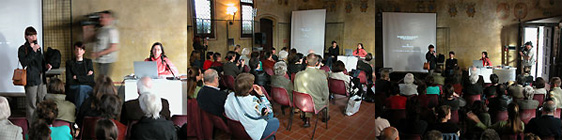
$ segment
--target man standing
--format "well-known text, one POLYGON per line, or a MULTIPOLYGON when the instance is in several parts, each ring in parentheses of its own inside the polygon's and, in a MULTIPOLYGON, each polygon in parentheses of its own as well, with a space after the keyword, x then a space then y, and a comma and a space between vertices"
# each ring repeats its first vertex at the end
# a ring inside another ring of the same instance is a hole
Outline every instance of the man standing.
MULTIPOLYGON (((311 53, 307 55, 307 65, 306 69, 297 73, 295 77, 294 84, 294 90, 303 93, 309 94, 311 95, 315 105, 315 109, 317 110, 324 106, 328 107, 329 93, 327 79, 325 71, 316 68, 319 63, 318 58, 315 53, 311 53)), ((303 127, 310 127, 310 117, 313 115, 310 113, 305 113, 305 122, 303 127)), ((323 121, 325 121, 329 118, 324 118, 323 121)))
MULTIPOLYGON (((524 48, 519 54, 521 55, 522 59, 521 63, 524 71, 531 70, 532 72, 532 68, 535 64, 536 60, 535 56, 535 52, 532 45, 532 42, 529 41, 524 44, 525 47, 524 48)), ((529 73, 530 74, 533 72, 529 73)))
POLYGON ((116 52, 120 49, 118 48, 119 40, 119 33, 117 29, 113 24, 114 16, 111 11, 103 11, 98 13, 100 17, 99 22, 102 27, 95 32, 94 31, 94 25, 83 26, 83 34, 85 42, 95 42, 91 56, 95 63, 96 63, 97 71, 100 75, 110 76, 111 72, 112 65, 117 59, 118 53, 116 52))
POLYGON ((204 72, 204 76, 203 80, 205 85, 199 90, 197 97, 197 101, 200 109, 201 109, 209 113, 214 115, 223 117, 224 109, 224 105, 228 94, 222 91, 218 88, 219 84, 219 79, 217 71, 213 69, 209 69, 204 72))
POLYGON ((435 47, 433 45, 429 45, 428 48, 428 52, 426 54, 426 58, 427 62, 431 65, 430 66, 428 70, 431 71, 435 69, 437 64, 437 61, 435 47))

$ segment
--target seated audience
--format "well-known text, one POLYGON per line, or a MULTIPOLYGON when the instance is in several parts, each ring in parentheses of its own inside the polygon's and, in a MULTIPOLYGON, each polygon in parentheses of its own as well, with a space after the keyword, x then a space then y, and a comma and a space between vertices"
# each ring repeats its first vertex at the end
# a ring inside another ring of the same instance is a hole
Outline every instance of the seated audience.
POLYGON ((272 58, 274 61, 278 61, 279 59, 280 58, 276 55, 276 53, 277 55, 276 50, 273 46, 271 49, 272 57, 272 58))
POLYGON ((435 124, 431 125, 431 129, 429 130, 437 130, 443 133, 454 133, 458 135, 456 136, 460 136, 460 127, 456 124, 448 121, 451 119, 451 111, 450 106, 446 105, 443 105, 437 108, 436 107, 437 121, 435 124))
POLYGON ((516 100, 525 98, 524 97, 523 92, 524 88, 523 86, 525 83, 525 77, 521 75, 518 75, 516 78, 516 83, 515 83, 510 86, 509 86, 507 90, 509 95, 513 97, 516 100))
POLYGON ((22 128, 16 125, 12 124, 8 119, 11 115, 11 112, 8 100, 4 97, 0 95, 0 131, 0 139, 10 140, 21 140, 23 139, 22 132, 22 128))
POLYGON ((251 50, 247 48, 243 48, 241 52, 240 60, 243 60, 245 62, 244 65, 244 66, 248 66, 249 64, 250 58, 247 56, 249 55, 251 50))
POLYGON ((483 132, 482 133, 480 139, 481 140, 496 140, 500 139, 500 137, 498 133, 493 129, 487 129, 483 132))
POLYGON ((390 71, 384 70, 380 73, 380 79, 379 79, 374 82, 375 84, 375 94, 378 94, 385 95, 385 98, 390 95, 390 85, 391 87, 389 72, 390 71))
POLYGON ((373 67, 370 63, 370 62, 372 59, 373 58, 371 53, 367 53, 369 54, 366 54, 364 59, 360 59, 357 63, 356 69, 361 71, 365 72, 365 73, 367 77, 367 81, 371 81, 369 80, 372 79, 373 67))
MULTIPOLYGON (((51 136, 52 131, 48 124, 43 120, 36 120, 38 121, 30 125, 29 131, 27 135, 27 140, 54 140, 51 136)), ((15 140, 17 139, 12 139, 15 140)))
POLYGON ((561 79, 558 77, 554 77, 550 79, 551 84, 550 97, 555 101, 557 108, 562 108, 562 89, 560 88, 561 84, 561 79))
POLYGON ((280 51, 279 54, 279 59, 277 60, 278 62, 281 61, 287 63, 288 61, 287 57, 288 59, 288 52, 284 51, 280 51))
POLYGON ((525 129, 525 133, 532 133, 540 137, 541 137, 541 139, 549 137, 553 137, 555 139, 559 139, 562 135, 562 121, 558 118, 554 117, 554 112, 556 111, 556 107, 555 103, 551 100, 547 100, 543 106, 542 111, 542 115, 534 118, 529 121, 525 129))
POLYGON ((440 102, 441 102, 441 105, 446 105, 450 106, 452 111, 454 111, 458 110, 465 105, 464 101, 461 102, 458 95, 454 92, 454 88, 452 85, 448 84, 443 87, 443 93, 444 95, 440 102))
POLYGON ((421 118, 420 113, 421 115, 421 107, 418 100, 415 98, 411 98, 413 99, 408 100, 406 106, 406 118, 401 120, 398 127, 397 127, 399 131, 405 134, 410 134, 423 135, 428 127, 428 123, 424 120, 420 119, 421 118))
POLYGON ((271 52, 266 52, 263 59, 261 61, 262 65, 262 69, 273 69, 273 67, 276 61, 273 58, 273 53, 271 52))
POLYGON ((53 127, 52 125, 56 118, 58 114, 57 104, 54 101, 50 100, 44 100, 37 105, 37 109, 35 114, 37 114, 37 118, 35 123, 41 122, 45 122, 49 127, 51 130, 51 138, 54 140, 71 140, 74 138, 71 134, 71 130, 68 126, 64 125, 64 126, 53 127))
POLYGON ((204 52, 196 51, 192 51, 191 55, 190 56, 190 67, 197 67, 201 68, 203 67, 203 63, 204 63, 202 59, 203 59, 202 54, 200 54, 204 52))
POLYGON ((427 85, 426 92, 426 94, 431 95, 439 95, 441 94, 441 90, 439 85, 435 84, 433 76, 429 75, 428 75, 425 80, 425 84, 427 85))
POLYGON ((351 91, 351 87, 352 88, 354 84, 351 81, 352 77, 348 75, 344 74, 345 66, 345 64, 341 61, 337 61, 333 64, 332 68, 332 72, 329 74, 329 78, 340 80, 344 81, 345 86, 347 91, 351 91))
POLYGON ((276 62, 274 66, 274 71, 275 75, 271 76, 271 87, 278 87, 282 88, 286 90, 290 98, 289 98, 292 102, 292 97, 293 85, 290 79, 287 79, 285 76, 287 71, 287 67, 286 63, 282 62, 276 62))
POLYGON ((260 87, 258 85, 254 85, 254 76, 248 73, 244 73, 239 75, 236 79, 234 93, 230 93, 227 98, 226 102, 224 105, 226 117, 236 121, 240 122, 244 128, 247 134, 253 139, 263 139, 271 135, 274 135, 270 138, 273 138, 276 132, 279 127, 279 120, 273 116, 273 109, 269 101, 268 101, 260 87), (257 95, 251 95, 251 92, 256 92, 257 95))
POLYGON ((442 76, 442 69, 440 67, 436 67, 438 68, 435 68, 433 72, 430 74, 433 78, 434 80, 434 84, 439 85, 445 85, 445 77, 442 76))
POLYGON ((216 51, 213 55, 214 62, 212 63, 210 68, 211 68, 215 69, 218 73, 222 73, 223 72, 222 68, 223 64, 221 56, 221 54, 217 52, 216 51))
POLYGON ((535 81, 533 86, 534 86, 535 93, 533 94, 540 94, 545 95, 545 99, 546 98, 547 90, 545 89, 546 85, 546 81, 542 78, 541 77, 537 77, 535 81))
MULTIPOLYGON (((120 113, 121 117, 120 122, 124 124, 128 124, 131 121, 137 121, 141 119, 144 115, 141 108, 139 99, 141 95, 148 94, 160 94, 152 90, 152 79, 148 77, 144 77, 137 81, 137 86, 139 98, 132 100, 126 101, 123 105, 120 113)), ((169 120, 170 119, 170 115, 169 104, 168 100, 161 98, 162 110, 161 108, 160 116, 165 119, 169 120)))
POLYGON ((162 104, 161 100, 159 96, 155 94, 142 94, 139 98, 139 102, 141 110, 144 114, 142 118, 138 122, 132 126, 131 135, 131 139, 146 140, 160 139, 163 140, 176 140, 177 138, 176 130, 173 123, 160 116, 160 113, 162 108, 162 104))
POLYGON ((250 73, 254 75, 255 77, 255 84, 266 87, 266 84, 267 86, 269 82, 270 84, 270 76, 264 71, 263 67, 262 62, 257 59, 250 59, 250 73))
MULTIPOLYGON (((307 68, 303 71, 297 73, 295 77, 294 84, 294 90, 303 93, 310 94, 314 102, 315 108, 316 110, 320 110, 320 108, 326 106, 328 109, 329 93, 328 85, 327 81, 327 77, 324 71, 316 68, 319 64, 317 55, 312 53, 307 56, 307 68)), ((302 127, 309 127, 310 125, 309 121, 312 114, 310 113, 305 113, 305 122, 302 127)), ((328 118, 322 118, 327 121, 328 118)))
POLYGON ((472 121, 468 123, 467 124, 467 132, 465 136, 465 138, 471 139, 475 139, 479 138, 481 133, 485 131, 487 127, 491 125, 491 119, 490 114, 488 114, 486 110, 487 108, 483 102, 479 101, 475 101, 467 114, 467 116, 472 117, 468 119, 477 120, 479 121, 472 121))
POLYGON ((498 93, 496 93, 499 80, 499 77, 495 74, 491 74, 490 77, 491 85, 485 88, 484 91, 484 99, 490 99, 496 96, 498 96, 498 93))
POLYGON ((76 109, 75 105, 71 102, 65 100, 66 97, 65 92, 65 88, 63 83, 60 79, 56 78, 50 78, 47 90, 48 94, 45 97, 46 100, 52 100, 57 104, 58 112, 56 119, 58 119, 70 122, 75 122, 75 117, 76 109))
POLYGON ((407 73, 404 78, 403 81, 405 83, 398 85, 400 86, 400 90, 402 95, 407 96, 418 95, 417 88, 418 87, 415 83, 414 85, 415 79, 415 78, 413 74, 411 73, 407 73))
POLYGON ((81 106, 76 117, 76 122, 78 126, 82 126, 82 122, 85 116, 98 117, 102 115, 101 111, 100 110, 101 99, 103 95, 109 94, 113 95, 117 95, 117 93, 116 89, 113 84, 113 82, 110 78, 106 76, 102 76, 97 79, 96 84, 93 91, 93 95, 88 98, 84 101, 83 106, 81 106))
POLYGON ((432 131, 428 131, 425 135, 424 139, 427 140, 443 140, 443 136, 442 133, 436 130, 430 130, 432 131))
POLYGON ((365 51, 362 43, 358 43, 357 48, 357 49, 353 51, 353 56, 364 57, 367 55, 367 52, 365 51))
POLYGON ((465 83, 463 94, 466 95, 482 95, 483 89, 482 84, 480 84, 478 83, 479 77, 479 75, 474 73, 473 74, 469 76, 469 82, 471 83, 465 83))
POLYGON ((394 127, 390 126, 391 127, 388 127, 384 129, 383 130, 381 136, 380 135, 379 140, 400 140, 399 135, 399 134, 398 130, 394 127))
MULTIPOLYGON (((149 58, 147 58, 143 61, 155 61, 157 65, 157 69, 159 77, 160 76, 179 76, 179 74, 178 70, 172 62, 168 58, 165 53, 163 46, 160 42, 156 42, 152 45, 149 58)), ((202 66, 199 68, 203 67, 203 63, 200 62, 203 60, 199 60, 198 65, 202 66)))
POLYGON ((502 84, 501 84, 497 86, 496 93, 499 93, 498 96, 493 98, 489 99, 489 111, 492 115, 492 117, 496 117, 493 115, 499 112, 505 111, 508 109, 508 105, 513 101, 512 97, 507 95, 506 90, 506 86, 502 84))
POLYGON ((288 69, 288 73, 291 74, 296 73, 305 69, 306 66, 303 63, 303 54, 299 53, 295 53, 293 57, 289 57, 288 69))
POLYGON ((386 99, 385 104, 386 109, 395 110, 402 110, 406 109, 406 105, 407 97, 402 96, 399 94, 400 92, 399 88, 397 84, 393 83, 394 84, 391 84, 391 96, 386 99))
POLYGON ((384 128, 390 127, 390 124, 388 120, 382 117, 384 114, 383 106, 375 106, 375 120, 374 133, 376 137, 379 137, 384 128))
POLYGON ((524 89, 524 91, 525 99, 521 100, 517 100, 517 102, 521 109, 537 109, 539 104, 539 102, 538 101, 533 99, 534 93, 534 89, 532 87, 528 86, 527 85, 524 89))
POLYGON ((522 133, 524 129, 524 122, 521 120, 519 112, 519 107, 518 105, 514 103, 510 103, 508 109, 508 120, 500 121, 490 126, 483 123, 478 119, 478 117, 473 114, 466 114, 468 115, 468 119, 473 121, 476 122, 477 126, 486 129, 486 128, 490 128, 496 130, 499 134, 506 135, 512 135, 522 133))
POLYGON ((74 57, 70 60, 66 60, 66 85, 69 89, 69 94, 71 98, 68 98, 75 104, 76 108, 80 108, 84 100, 88 98, 95 84, 94 77, 94 71, 93 67, 92 60, 84 57, 85 50, 85 46, 80 42, 76 42, 73 47, 74 53, 74 57))
POLYGON ((222 91, 218 88, 219 84, 219 79, 217 71, 213 69, 209 69, 205 71, 203 80, 205 85, 200 89, 198 94, 197 96, 197 100, 199 108, 211 114, 222 117, 224 112, 224 106, 223 108, 227 95, 228 94, 222 91))
MULTIPOLYGON (((117 140, 118 138, 119 132, 117 127, 115 123, 110 119, 101 119, 97 121, 95 130, 95 134, 97 139, 112 140, 117 140)), ((123 135, 122 133, 121 135, 123 135)))
POLYGON ((226 54, 225 58, 226 62, 222 67, 222 69, 224 73, 223 75, 229 75, 235 77, 239 74, 243 72, 244 68, 243 66, 245 62, 246 61, 235 61, 236 54, 232 51, 230 51, 226 54))
POLYGON ((186 84, 187 88, 187 96, 192 99, 196 98, 200 89, 202 88, 202 84, 203 74, 200 69, 195 67, 192 67, 187 70, 187 80, 186 84))
POLYGON ((210 68, 212 64, 214 59, 213 56, 214 53, 209 51, 210 52, 207 52, 206 56, 206 60, 204 61, 202 69, 205 70, 209 69, 210 68))
POLYGON ((235 45, 234 48, 233 52, 235 53, 235 57, 233 58, 235 58, 234 62, 238 62, 239 61, 241 56, 240 53, 241 49, 241 45, 237 44, 239 45, 235 45))

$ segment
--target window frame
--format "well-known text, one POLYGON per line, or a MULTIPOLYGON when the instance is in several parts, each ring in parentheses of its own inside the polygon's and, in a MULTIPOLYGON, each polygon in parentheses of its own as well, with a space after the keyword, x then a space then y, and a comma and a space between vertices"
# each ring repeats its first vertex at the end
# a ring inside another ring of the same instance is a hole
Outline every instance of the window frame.
MULTIPOLYGON (((252 0, 252 3, 242 2, 244 1, 240 0, 240 6, 239 4, 240 12, 240 32, 241 38, 249 38, 253 37, 253 31, 255 30, 252 30, 252 33, 244 33, 243 24, 244 20, 243 19, 243 6, 251 6, 253 10, 255 8, 254 6, 255 6, 254 2, 256 1, 252 0)), ((253 23, 251 24, 251 28, 255 28, 254 27, 253 23)), ((250 22, 255 22, 253 20, 250 22)), ((252 10, 252 15, 253 13, 253 11, 252 10)))
POLYGON ((210 12, 211 17, 210 20, 211 25, 210 29, 211 29, 210 33, 198 33, 197 30, 197 18, 198 20, 197 14, 195 2, 197 0, 192 0, 192 18, 193 32, 194 36, 198 36, 202 38, 208 37, 211 38, 215 38, 215 0, 209 0, 210 4, 210 12))

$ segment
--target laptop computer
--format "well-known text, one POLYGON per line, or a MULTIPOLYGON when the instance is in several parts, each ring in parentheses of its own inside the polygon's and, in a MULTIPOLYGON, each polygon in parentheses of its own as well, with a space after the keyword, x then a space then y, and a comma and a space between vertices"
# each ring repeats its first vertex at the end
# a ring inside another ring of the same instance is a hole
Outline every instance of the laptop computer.
POLYGON ((345 49, 345 56, 353 56, 353 49, 345 49))
POLYGON ((157 63, 153 61, 135 61, 134 64, 134 71, 135 75, 137 78, 148 77, 155 79, 159 77, 158 76, 157 63))
POLYGON ((483 61, 481 60, 473 60, 473 66, 477 68, 483 68, 483 61))

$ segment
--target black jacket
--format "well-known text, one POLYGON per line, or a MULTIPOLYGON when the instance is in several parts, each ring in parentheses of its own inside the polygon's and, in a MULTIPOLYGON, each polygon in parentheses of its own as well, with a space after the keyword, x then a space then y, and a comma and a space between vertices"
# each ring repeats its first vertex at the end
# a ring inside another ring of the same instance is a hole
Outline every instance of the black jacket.
POLYGON ((234 77, 235 77, 239 74, 243 72, 244 68, 245 67, 240 67, 236 66, 236 63, 234 62, 226 62, 228 63, 224 63, 224 66, 223 64, 222 69, 224 73, 224 75, 230 75, 234 77))
POLYGON ((208 86, 203 86, 199 91, 197 96, 197 100, 199 108, 211 114, 218 116, 223 116, 224 110, 224 105, 228 94, 222 91, 213 88, 208 86))
POLYGON ((94 74, 90 75, 87 75, 89 70, 90 71, 94 71, 92 61, 93 60, 84 58, 81 62, 74 60, 68 60, 66 63, 66 84, 69 85, 89 85, 94 88, 95 83, 94 78, 94 74), (73 78, 73 76, 76 76, 76 79, 73 78))
POLYGON ((429 52, 427 52, 426 55, 426 59, 429 64, 430 62, 430 70, 432 70, 436 68, 437 63, 437 59, 435 55, 433 55, 429 52))
POLYGON ((46 66, 46 62, 42 54, 40 49, 35 52, 33 50, 28 42, 25 43, 25 44, 19 47, 18 52, 18 57, 20 62, 23 67, 27 67, 27 85, 25 86, 33 86, 38 85, 41 83, 45 84, 46 83, 45 72, 47 71, 46 66), (42 73, 43 77, 40 76, 42 73))
POLYGON ((292 73, 296 73, 300 71, 304 70, 304 69, 306 66, 302 64, 288 64, 287 71, 292 74, 292 73))
POLYGON ((336 48, 334 48, 331 46, 329 46, 328 49, 328 55, 332 57, 333 57, 333 62, 336 62, 337 61, 337 57, 339 54, 339 46, 336 46, 336 48))
POLYGON ((269 85, 271 77, 270 79, 270 77, 266 72, 262 71, 257 71, 253 70, 249 72, 255 76, 255 80, 254 83, 258 85, 262 86, 266 87, 265 86, 269 85))
POLYGON ((131 135, 131 139, 140 140, 175 140, 179 139, 177 137, 176 130, 173 123, 163 118, 162 117, 158 119, 148 118, 144 117, 146 118, 142 118, 139 122, 132 126, 131 135))
POLYGON ((528 124, 525 127, 525 133, 532 133, 542 138, 552 136, 556 139, 560 139, 562 135, 562 124, 561 120, 552 116, 548 115, 544 115, 542 116, 538 116, 530 120, 528 124))
POLYGON ((373 72, 372 68, 370 64, 363 61, 364 60, 359 60, 357 63, 356 69, 362 71, 364 71, 368 79, 368 80, 372 79, 372 72, 373 72))

